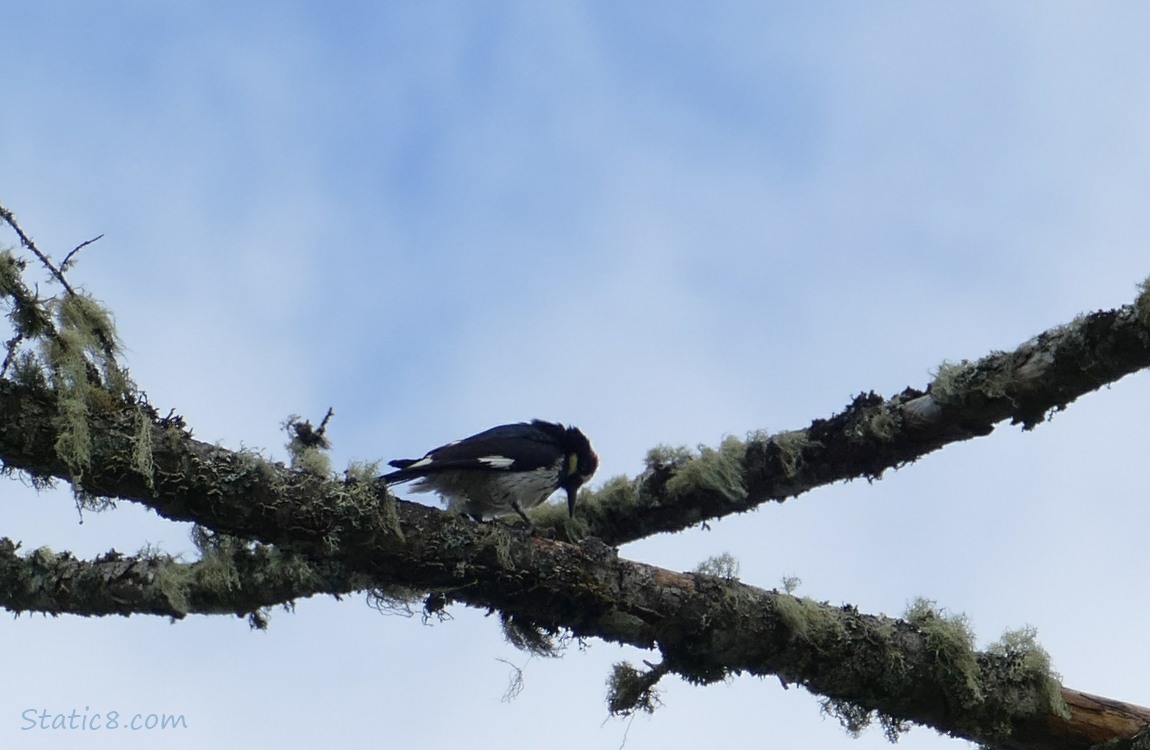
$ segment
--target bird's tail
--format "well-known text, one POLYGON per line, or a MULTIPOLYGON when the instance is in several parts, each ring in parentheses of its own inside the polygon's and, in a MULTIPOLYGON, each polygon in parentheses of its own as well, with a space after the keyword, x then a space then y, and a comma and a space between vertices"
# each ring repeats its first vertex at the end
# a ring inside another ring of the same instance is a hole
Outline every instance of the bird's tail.
POLYGON ((386 484, 396 484, 416 478, 417 475, 405 471, 407 468, 416 463, 417 459, 398 459, 389 461, 389 465, 398 470, 379 477, 386 484))

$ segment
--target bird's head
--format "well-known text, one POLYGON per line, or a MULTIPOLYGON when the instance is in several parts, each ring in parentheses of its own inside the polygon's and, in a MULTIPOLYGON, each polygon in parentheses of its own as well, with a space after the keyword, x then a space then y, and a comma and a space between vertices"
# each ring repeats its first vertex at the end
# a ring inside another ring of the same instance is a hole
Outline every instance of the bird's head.
POLYGON ((563 469, 563 478, 560 485, 567 493, 569 516, 573 516, 577 493, 580 487, 592 477, 598 468, 598 457, 592 448, 588 438, 576 427, 568 427, 565 431, 563 443, 566 451, 563 469))

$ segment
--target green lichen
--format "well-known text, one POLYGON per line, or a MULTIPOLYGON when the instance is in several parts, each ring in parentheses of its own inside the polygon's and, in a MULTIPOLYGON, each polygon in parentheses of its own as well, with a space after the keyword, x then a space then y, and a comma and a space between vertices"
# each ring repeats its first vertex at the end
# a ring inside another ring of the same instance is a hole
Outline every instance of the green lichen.
POLYGON ((17 368, 18 377, 25 382, 33 380, 32 371, 42 362, 43 377, 39 379, 55 392, 57 403, 57 430, 56 453, 72 474, 74 484, 78 484, 91 464, 92 445, 91 420, 94 414, 113 410, 126 401, 135 388, 126 372, 115 361, 119 346, 110 314, 89 296, 77 293, 51 300, 49 306, 57 325, 57 333, 40 341, 40 357, 22 357, 17 368))
POLYGON ((412 588, 395 585, 377 586, 367 590, 367 601, 370 606, 382 614, 406 617, 411 617, 416 613, 412 605, 417 604, 426 596, 426 592, 412 588))
POLYGON ((649 672, 641 672, 627 662, 615 663, 607 681, 608 691, 608 709, 614 715, 628 715, 640 710, 651 715, 661 703, 658 692, 654 686, 659 676, 649 672))
POLYGON ((1150 331, 1150 277, 1138 284, 1139 293, 1134 304, 1134 308, 1137 319, 1144 328, 1150 331))
POLYGON ((336 493, 339 504, 348 504, 356 508, 364 508, 377 507, 382 519, 384 528, 401 540, 405 536, 401 526, 398 508, 395 498, 379 481, 381 461, 353 461, 344 470, 344 481, 338 487, 336 493))
POLYGON ((89 426, 89 405, 86 395, 86 388, 72 388, 67 387, 57 390, 58 399, 56 423, 58 434, 54 447, 57 455, 68 468, 75 483, 81 479, 91 463, 91 436, 89 426))
POLYGON ((756 443, 762 445, 768 443, 774 434, 765 429, 759 429, 746 432, 745 443, 756 443))
POLYGON ((963 360, 957 364, 944 360, 938 367, 930 384, 928 390, 933 399, 941 404, 947 404, 956 403, 961 395, 965 393, 964 385, 972 368, 968 360, 963 360))
POLYGON ((487 535, 480 543, 481 547, 491 549, 495 554, 498 567, 505 569, 514 569, 514 550, 519 546, 513 534, 502 533, 487 535))
POLYGON ((331 460, 327 454, 317 449, 311 448, 304 448, 293 458, 292 467, 319 476, 329 477, 332 472, 331 460))
POLYGON ((255 546, 253 542, 213 531, 205 527, 195 525, 191 533, 192 541, 201 554, 200 560, 189 570, 193 570, 200 584, 212 590, 227 591, 239 586, 243 581, 235 565, 235 555, 243 553, 250 553, 255 546))
POLYGON ((743 476, 743 461, 745 453, 745 443, 736 437, 729 436, 722 441, 718 450, 705 446, 699 446, 698 455, 690 460, 680 461, 676 471, 666 485, 667 492, 673 497, 680 498, 698 494, 717 494, 733 504, 746 499, 746 489, 743 476))
POLYGON ((1063 699, 1059 675, 1053 670, 1050 655, 1036 642, 1037 630, 1030 625, 1023 628, 1005 631, 1001 638, 988 646, 987 653, 997 658, 997 669, 993 679, 1011 693, 1009 703, 1018 714, 1026 716, 1035 716, 1050 710, 1065 719, 1070 719, 1070 712, 1063 699))
MULTIPOLYGON (((254 629, 267 628, 270 615, 269 607, 253 606, 249 603, 273 599, 283 590, 309 591, 318 588, 320 579, 312 563, 296 553, 195 526, 191 534, 192 541, 200 553, 200 559, 191 565, 173 564, 159 566, 157 582, 173 609, 182 614, 193 610, 203 613, 232 613, 246 616, 254 629)), ((367 584, 365 579, 352 584, 367 584)), ((288 603, 284 607, 290 610, 292 605, 288 603)))
POLYGON ((362 483, 369 484, 374 482, 379 477, 382 461, 352 461, 345 469, 345 478, 348 483, 362 483))
POLYGON ((867 708, 847 700, 825 698, 820 701, 822 713, 838 720, 843 728, 856 739, 877 720, 882 728, 885 738, 892 744, 897 742, 902 735, 909 731, 911 723, 907 721, 896 719, 881 712, 867 708))
POLYGON ((694 459, 694 453, 685 446, 678 446, 658 445, 648 451, 645 460, 646 465, 649 470, 657 470, 678 465, 694 459))
POLYGON ((191 576, 187 568, 177 565, 160 565, 156 571, 156 584, 163 593, 168 604, 179 615, 186 615, 191 609, 188 592, 191 576))
POLYGON ((937 608, 932 601, 918 597, 908 608, 904 618, 919 629, 933 661, 933 669, 939 683, 946 686, 952 699, 963 708, 971 708, 983 699, 978 661, 974 647, 974 636, 967 618, 961 614, 948 614, 937 608))
POLYGON ((296 415, 290 415, 281 426, 290 436, 286 448, 291 458, 291 467, 319 477, 330 478, 333 472, 328 452, 332 446, 325 436, 326 425, 332 414, 330 409, 319 428, 313 428, 312 424, 296 415))
POLYGON ((938 367, 929 388, 930 395, 940 404, 960 406, 979 396, 991 399, 1011 399, 1023 382, 1017 366, 1017 354, 995 351, 976 364, 964 359, 958 364, 945 361, 938 367))
POLYGON ((522 617, 502 612, 500 614, 501 626, 505 639, 517 649, 538 657, 551 658, 559 656, 562 650, 562 644, 556 639, 557 633, 555 629, 541 626, 522 617))
POLYGON ((44 367, 35 353, 31 351, 21 351, 13 358, 11 366, 12 379, 21 386, 37 391, 45 391, 49 389, 49 382, 44 367))
POLYGON ((600 505, 609 505, 624 509, 637 503, 639 499, 637 483, 632 479, 624 475, 618 475, 607 480, 600 489, 593 492, 585 492, 580 494, 579 499, 581 506, 585 500, 589 506, 600 505))
POLYGON ((800 641, 816 644, 827 644, 839 641, 847 636, 845 626, 834 610, 819 604, 805 597, 797 597, 786 594, 779 594, 774 597, 774 607, 779 620, 792 637, 800 641))
POLYGON ((24 339, 37 339, 50 333, 52 329, 51 316, 44 301, 23 282, 22 275, 27 263, 14 256, 10 249, 5 248, 0 251, 0 297, 10 309, 8 317, 17 335, 9 344, 13 349, 24 339))
POLYGON ((821 443, 810 438, 805 430, 795 430, 782 432, 773 436, 769 439, 777 448, 779 452, 779 460, 785 475, 789 479, 796 479, 804 461, 804 452, 813 448, 820 447, 821 443))
POLYGON ((0 249, 0 296, 10 297, 19 292, 23 286, 21 275, 24 269, 24 262, 20 260, 12 253, 10 248, 4 247, 0 249))
POLYGON ((94 299, 57 278, 62 288, 60 296, 41 298, 21 278, 27 264, 5 249, 0 251, 0 299, 9 309, 8 318, 15 332, 1 352, 3 373, 25 387, 53 394, 57 405, 53 424, 56 430, 55 452, 69 473, 78 507, 99 510, 112 505, 111 500, 92 496, 81 486, 94 461, 94 441, 109 430, 103 422, 98 430, 92 423, 98 419, 111 416, 118 426, 111 430, 133 442, 130 455, 108 457, 108 464, 135 471, 151 480, 150 430, 152 417, 138 406, 141 398, 126 369, 117 360, 121 347, 110 312, 94 299), (126 431, 117 413, 131 404, 140 409, 126 431))
POLYGON ((575 516, 569 517, 566 502, 552 502, 541 504, 527 513, 537 528, 554 530, 555 537, 575 541, 586 538, 592 528, 599 528, 610 523, 605 513, 625 514, 637 508, 640 502, 639 483, 621 475, 610 478, 598 490, 582 489, 577 496, 575 516))
POLYGON ((379 509, 385 528, 395 535, 398 539, 403 540, 405 536, 400 522, 400 518, 397 505, 394 497, 389 493, 385 492, 379 503, 379 509))
POLYGON ((91 297, 81 292, 77 292, 60 297, 57 302, 57 311, 58 322, 62 331, 77 331, 81 336, 85 350, 99 360, 113 360, 120 350, 120 345, 111 313, 91 297))
POLYGON ((154 468, 152 446, 153 430, 152 419, 143 407, 137 405, 135 415, 135 430, 131 438, 133 447, 131 465, 136 472, 144 478, 149 489, 154 489, 154 468))
POLYGON ((847 700, 828 698, 822 698, 820 702, 820 709, 823 714, 837 720, 840 724, 853 738, 858 739, 861 735, 872 723, 874 716, 874 711, 847 700))
MULTIPOLYGON (((943 700, 953 715, 951 727, 956 736, 980 738, 993 746, 1008 739, 1019 719, 1033 717, 1050 711, 1065 712, 1057 676, 1051 671, 1049 657, 1035 642, 1035 633, 1032 628, 1010 631, 980 654, 974 647, 974 636, 965 616, 945 613, 927 599, 917 599, 908 608, 904 619, 918 631, 925 648, 929 677, 922 675, 940 689, 943 700)), ((871 708, 882 699, 876 696, 858 700, 828 699, 823 701, 823 710, 839 719, 849 733, 856 735, 877 720, 892 741, 907 729, 909 722, 871 708)), ((911 674, 898 649, 884 648, 892 659, 874 685, 879 694, 900 693, 906 689, 905 679, 911 674)), ((894 621, 888 627, 880 626, 873 631, 878 643, 890 642, 894 635, 894 621)), ((779 611, 789 620, 803 623, 802 613, 783 600, 779 611)), ((799 624, 791 627, 800 638, 806 635, 799 624)))
POLYGON ((883 442, 891 442, 898 433, 901 427, 900 421, 893 411, 885 406, 878 406, 873 412, 867 421, 871 433, 874 437, 883 442))
POLYGON ((740 567, 738 560, 729 553, 724 552, 718 555, 713 556, 702 562, 695 569, 695 573, 724 579, 730 581, 737 581, 740 567))

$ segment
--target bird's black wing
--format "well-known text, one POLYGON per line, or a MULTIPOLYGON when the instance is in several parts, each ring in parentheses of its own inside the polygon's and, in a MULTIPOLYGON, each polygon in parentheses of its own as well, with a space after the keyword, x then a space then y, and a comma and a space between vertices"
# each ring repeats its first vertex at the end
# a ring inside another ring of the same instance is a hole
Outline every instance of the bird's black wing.
POLYGON ((562 449, 549 434, 532 423, 519 423, 499 426, 458 441, 433 449, 420 459, 402 459, 389 462, 399 470, 383 476, 387 483, 397 483, 445 471, 473 470, 496 471, 528 471, 552 465, 564 455, 562 449))

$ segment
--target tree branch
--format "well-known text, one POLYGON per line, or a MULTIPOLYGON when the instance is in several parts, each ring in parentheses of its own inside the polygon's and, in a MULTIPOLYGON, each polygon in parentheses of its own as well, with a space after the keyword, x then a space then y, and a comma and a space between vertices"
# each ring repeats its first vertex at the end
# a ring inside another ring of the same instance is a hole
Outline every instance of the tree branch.
POLYGON ((340 595, 367 587, 367 580, 333 563, 317 563, 264 546, 207 555, 201 561, 186 564, 168 555, 148 551, 127 557, 113 550, 90 561, 79 560, 69 553, 40 548, 23 557, 16 553, 19 545, 6 538, 0 538, 0 605, 12 612, 36 612, 90 616, 149 614, 181 619, 188 614, 257 616, 261 610, 278 604, 289 605, 296 599, 320 593, 340 595))
POLYGON ((571 538, 595 536, 615 546, 663 532, 675 532, 710 520, 748 511, 768 501, 782 502, 822 485, 855 478, 878 479, 886 471, 912 462, 948 444, 986 435, 1006 419, 1028 430, 1083 395, 1150 366, 1150 295, 1144 285, 1136 303, 1115 310, 1092 313, 1038 335, 1011 352, 997 352, 977 361, 941 365, 937 378, 923 391, 909 388, 889 400, 872 393, 860 394, 840 414, 814 421, 808 428, 742 442, 729 437, 721 448, 696 457, 681 451, 653 452, 647 472, 635 482, 616 480, 597 492, 584 494, 573 522, 554 509, 542 509, 536 525, 562 530, 571 538))
MULTIPOLYGON (((657 645, 664 657, 659 671, 673 671, 695 683, 709 683, 742 672, 776 676, 834 700, 900 722, 915 721, 955 736, 1002 747, 1084 750, 1104 739, 1131 736, 1150 720, 1150 710, 1060 689, 1026 649, 972 652, 963 629, 930 610, 919 609, 908 621, 863 614, 851 607, 835 607, 709 575, 679 573, 622 559, 596 539, 573 545, 528 536, 497 525, 476 525, 424 506, 411 505, 402 511, 422 533, 362 556, 363 562, 391 573, 395 559, 404 559, 408 570, 432 570, 437 583, 450 585, 452 599, 475 606, 496 607, 543 627, 566 627, 579 636, 594 636, 647 648, 657 645)), ((182 584, 192 577, 189 570, 178 574, 184 580, 170 588, 163 586, 165 560, 123 558, 112 553, 89 564, 39 550, 21 560, 10 543, 0 544, 0 574, 31 582, 27 596, 37 601, 86 602, 97 609, 82 614, 124 614, 133 608, 175 617, 198 609, 182 584)), ((244 611, 253 601, 239 597, 241 604, 234 609, 212 605, 202 611, 244 611)), ((426 582, 426 571, 409 577, 408 583, 426 582)), ((208 600, 219 595, 215 582, 205 589, 208 600)), ((219 579, 210 572, 196 578, 219 579)))
MULTIPOLYGON (((39 250, 33 241, 21 228, 12 212, 0 205, 0 218, 14 230, 24 247, 34 254, 44 267, 50 272, 66 291, 70 295, 74 295, 75 291, 66 279, 61 269, 57 267, 47 255, 39 250)), ((89 244, 96 240, 91 240, 83 244, 89 244)))

